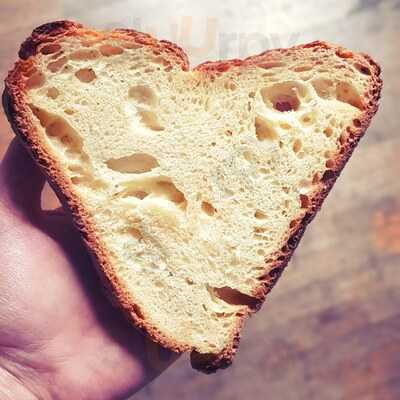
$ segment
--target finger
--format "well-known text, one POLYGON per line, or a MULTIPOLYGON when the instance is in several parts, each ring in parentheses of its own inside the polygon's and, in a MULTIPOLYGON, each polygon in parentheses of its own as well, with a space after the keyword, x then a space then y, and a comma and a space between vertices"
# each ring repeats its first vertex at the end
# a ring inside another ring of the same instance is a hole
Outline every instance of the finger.
POLYGON ((17 139, 13 139, 8 148, 4 158, 1 163, 0 167, 1 175, 1 185, 0 189, 2 197, 7 203, 10 206, 16 210, 28 216, 38 215, 41 211, 41 194, 45 180, 44 176, 27 151, 17 139))

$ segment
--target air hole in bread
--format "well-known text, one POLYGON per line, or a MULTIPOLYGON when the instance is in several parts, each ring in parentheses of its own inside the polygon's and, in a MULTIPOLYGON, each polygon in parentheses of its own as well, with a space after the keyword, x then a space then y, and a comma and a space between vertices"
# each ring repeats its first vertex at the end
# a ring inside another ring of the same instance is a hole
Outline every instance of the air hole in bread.
POLYGON ((248 112, 251 112, 252 108, 252 103, 250 100, 247 104, 247 108, 248 112))
POLYGON ((79 185, 79 184, 83 183, 83 181, 82 177, 78 176, 72 176, 71 178, 71 182, 75 185, 79 185))
POLYGON ((333 82, 329 79, 323 78, 317 78, 311 81, 311 83, 315 90, 318 96, 324 99, 328 99, 334 97, 334 86, 333 82))
POLYGON ((267 230, 267 228, 265 227, 257 226, 253 228, 254 233, 259 234, 265 233, 267 230))
POLYGON ((159 181, 157 184, 160 188, 163 193, 172 201, 175 203, 180 204, 186 202, 185 197, 183 193, 176 187, 172 181, 159 181))
POLYGON ((57 88, 53 87, 52 87, 47 90, 47 96, 52 99, 56 99, 60 94, 60 93, 57 88))
POLYGON ((320 175, 319 173, 315 173, 313 176, 312 183, 314 185, 318 184, 320 181, 320 175))
POLYGON ((285 200, 283 203, 283 208, 287 210, 290 208, 291 204, 290 200, 285 200))
POLYGON ((92 68, 82 68, 84 69, 79 69, 79 70, 75 72, 75 76, 82 82, 85 83, 89 83, 96 79, 96 74, 92 68))
POLYGON ((159 181, 157 184, 161 193, 167 198, 174 203, 178 204, 176 205, 182 205, 185 209, 186 207, 186 200, 184 194, 178 189, 177 188, 172 181, 159 181))
POLYGON ((274 107, 277 111, 284 112, 295 111, 299 108, 300 104, 300 103, 296 97, 292 96, 289 96, 283 95, 278 97, 277 97, 274 102, 274 107))
POLYGON ((336 91, 336 98, 340 101, 348 104, 361 110, 363 110, 364 106, 363 102, 359 94, 353 85, 347 82, 340 82, 337 84, 336 91))
POLYGON ((275 84, 269 87, 266 87, 261 90, 261 94, 264 102, 267 106, 281 112, 297 111, 299 108, 301 103, 300 99, 306 96, 307 92, 307 88, 302 84, 293 81, 284 82, 275 84))
POLYGON ((47 65, 47 69, 54 73, 60 70, 67 62, 68 61, 67 57, 64 56, 55 61, 51 62, 47 65))
POLYGON ((133 99, 135 101, 141 104, 143 104, 151 107, 155 107, 157 104, 158 99, 155 93, 150 87, 143 85, 136 85, 138 86, 131 87, 129 90, 129 97, 133 99))
POLYGON ((148 178, 129 182, 125 182, 121 185, 126 188, 114 196, 120 197, 135 197, 140 199, 144 199, 151 195, 152 199, 159 197, 168 200, 178 206, 182 209, 186 209, 187 203, 185 196, 168 177, 150 177, 148 178))
POLYGON ((358 71, 365 75, 369 76, 371 75, 371 71, 370 68, 360 63, 355 63, 354 66, 358 71))
POLYGON ((156 113, 152 111, 142 109, 138 108, 138 113, 141 119, 141 122, 150 129, 154 131, 162 131, 166 129, 159 123, 158 117, 156 113))
POLYGON ((141 232, 138 228, 132 227, 131 227, 127 229, 127 233, 131 236, 138 240, 142 240, 143 238, 143 236, 141 232))
POLYGON ((335 161, 333 159, 329 159, 325 162, 327 163, 325 164, 327 168, 332 169, 333 169, 335 165, 335 161))
POLYGON ((77 176, 73 176, 70 178, 72 183, 77 186, 82 186, 89 187, 94 190, 104 190, 104 184, 102 181, 93 179, 93 177, 86 171, 82 174, 84 175, 77 176))
POLYGON ((41 87, 45 84, 46 80, 45 76, 42 72, 38 71, 31 76, 29 78, 26 82, 26 89, 29 90, 36 89, 41 87))
POLYGON ((328 150, 324 152, 324 157, 327 159, 329 159, 333 157, 334 155, 335 154, 331 151, 328 150))
POLYGON ((283 123, 280 123, 280 127, 285 130, 288 130, 292 129, 292 126, 289 124, 285 122, 281 122, 283 123))
POLYGON ((124 52, 123 48, 106 44, 101 46, 100 47, 99 49, 102 55, 108 57, 122 54, 124 52))
POLYGON ((75 114, 75 111, 71 109, 66 109, 65 108, 64 113, 68 115, 72 115, 75 114))
POLYGON ((351 51, 344 49, 338 49, 336 52, 336 54, 338 57, 347 59, 349 58, 353 58, 353 53, 351 51))
POLYGON ((281 248, 281 252, 284 254, 288 254, 290 251, 288 246, 286 245, 281 248))
POLYGON ((227 81, 224 83, 224 87, 226 90, 235 91, 237 89, 237 85, 236 84, 232 82, 227 81))
POLYGON ((155 287, 159 288, 160 289, 165 288, 165 286, 164 282, 157 280, 154 283, 155 287))
POLYGON ((300 198, 301 208, 308 208, 310 204, 310 200, 308 196, 304 194, 300 194, 300 198))
POLYGON ((142 153, 136 153, 129 156, 123 157, 116 159, 111 159, 106 162, 107 167, 115 171, 123 173, 132 173, 137 174, 149 172, 155 168, 159 167, 158 161, 152 156, 148 154, 142 153))
POLYGON ((315 120, 315 112, 310 112, 303 115, 302 115, 301 119, 301 123, 306 126, 313 124, 315 120))
POLYGON ((267 175, 271 173, 271 170, 267 168, 263 167, 259 169, 259 172, 262 174, 267 175))
POLYGON ((114 197, 121 197, 126 198, 133 197, 138 199, 141 200, 145 199, 152 191, 152 187, 151 185, 147 185, 143 182, 124 182, 122 186, 126 188, 122 191, 114 193, 114 197))
POLYGON ((245 150, 242 154, 244 159, 250 163, 252 163, 254 161, 255 155, 252 151, 248 150, 245 150))
POLYGON ((208 202, 203 201, 201 204, 201 208, 203 212, 210 216, 212 216, 216 213, 216 209, 208 202))
POLYGON ((98 51, 94 49, 86 49, 82 50, 82 49, 74 52, 69 55, 70 60, 83 61, 92 60, 98 58, 100 55, 98 51))
POLYGON ((144 46, 139 44, 131 41, 126 41, 122 43, 121 42, 121 46, 126 49, 138 49, 144 46))
POLYGON ((349 134, 346 132, 345 132, 341 134, 339 138, 339 141, 342 146, 345 145, 349 138, 349 134))
POLYGON ((170 62, 169 62, 165 59, 162 57, 156 57, 151 60, 151 61, 156 64, 165 67, 167 69, 171 66, 170 62))
POLYGON ((52 54, 50 57, 51 60, 57 60, 62 56, 64 52, 62 51, 60 51, 60 52, 52 54))
POLYGON ((267 69, 278 68, 285 67, 286 65, 285 63, 277 61, 272 61, 268 62, 264 62, 257 64, 260 68, 267 69))
POLYGON ((296 139, 293 144, 293 149, 294 153, 299 153, 302 148, 302 141, 300 139, 296 139))
POLYGON ((73 164, 68 167, 68 170, 72 172, 76 172, 80 173, 83 172, 83 167, 80 165, 75 165, 73 164))
POLYGON ((68 134, 60 136, 60 139, 61 143, 67 147, 71 147, 73 148, 74 143, 71 139, 73 138, 68 134))
MULTIPOLYGON (((133 64, 129 66, 129 70, 139 70, 145 67, 145 64, 141 63, 133 63, 133 64)), ((142 71, 138 71, 133 75, 138 77, 142 75, 142 71)))
POLYGON ((40 53, 41 53, 44 55, 48 55, 56 53, 60 51, 61 49, 61 45, 57 43, 53 43, 44 46, 40 49, 40 53))
POLYGON ((311 64, 303 64, 305 65, 300 65, 294 68, 293 70, 296 72, 304 72, 309 71, 313 69, 313 65, 311 64))
POLYGON ((150 194, 144 191, 138 190, 140 191, 135 191, 131 193, 132 196, 137 198, 141 200, 145 199, 145 198, 150 194))
POLYGON ((266 214, 262 211, 260 210, 256 210, 254 215, 256 219, 262 220, 267 218, 266 214))
POLYGON ((225 287, 218 288, 214 287, 210 288, 210 291, 218 298, 226 303, 230 305, 239 306, 246 306, 251 309, 256 308, 259 302, 256 298, 243 293, 236 289, 229 287, 225 286, 225 287))
POLYGON ((259 116, 258 115, 255 119, 255 130, 257 139, 261 141, 270 140, 278 140, 278 135, 274 128, 272 126, 267 120, 259 116))
POLYGON ((329 138, 330 137, 333 135, 333 129, 330 127, 326 127, 328 128, 325 128, 323 132, 324 132, 325 136, 329 138))

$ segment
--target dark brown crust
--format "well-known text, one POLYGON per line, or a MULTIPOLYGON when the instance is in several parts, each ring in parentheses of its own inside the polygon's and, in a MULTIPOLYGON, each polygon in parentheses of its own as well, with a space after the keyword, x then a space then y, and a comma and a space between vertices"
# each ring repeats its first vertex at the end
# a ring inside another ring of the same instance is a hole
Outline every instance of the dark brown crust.
POLYGON ((68 21, 57 21, 46 24, 42 25, 38 27, 32 32, 31 36, 24 41, 20 48, 19 56, 22 60, 26 60, 31 56, 36 54, 37 48, 41 43, 50 42, 63 35, 71 34, 81 28, 83 26, 74 22, 68 21))
POLYGON ((175 62, 181 66, 182 70, 187 71, 189 68, 189 61, 187 56, 183 49, 171 42, 164 40, 159 41, 152 37, 151 35, 133 30, 129 29, 116 29, 112 32, 112 36, 116 38, 126 38, 127 36, 133 39, 137 43, 152 47, 156 51, 168 52, 169 54, 174 56, 175 62))
MULTIPOLYGON (((242 60, 232 60, 216 62, 207 62, 195 68, 205 75, 221 74, 234 67, 248 68, 257 65, 265 65, 279 61, 285 54, 312 48, 316 51, 324 50, 342 58, 349 58, 368 68, 371 73, 369 90, 365 95, 367 102, 360 118, 355 127, 351 129, 341 146, 341 151, 332 170, 326 172, 311 200, 311 204, 287 235, 281 250, 274 254, 266 263, 267 275, 260 277, 260 284, 252 294, 259 301, 254 310, 248 310, 237 315, 237 325, 233 332, 230 345, 218 354, 200 354, 185 343, 179 343, 165 335, 143 318, 141 312, 133 298, 115 275, 112 268, 112 255, 108 253, 94 230, 89 214, 58 166, 56 161, 43 145, 30 117, 31 113, 25 100, 22 74, 33 65, 30 58, 36 54, 40 45, 57 40, 65 36, 88 34, 96 36, 105 34, 84 28, 79 24, 68 21, 59 21, 44 25, 34 30, 31 36, 23 43, 19 54, 21 59, 7 77, 3 99, 4 109, 16 134, 20 138, 44 172, 66 209, 70 212, 95 263, 114 302, 120 306, 128 317, 138 328, 160 344, 176 352, 192 351, 191 356, 192 366, 207 373, 229 366, 239 344, 240 331, 246 317, 260 308, 267 294, 277 281, 297 246, 307 226, 316 214, 357 144, 365 132, 373 116, 377 111, 382 83, 380 76, 380 68, 369 56, 361 54, 354 55, 347 50, 324 42, 316 42, 288 49, 279 49, 270 51, 242 60)), ((158 41, 149 35, 130 30, 121 29, 106 33, 112 37, 151 47, 155 54, 167 52, 183 70, 189 70, 189 62, 183 50, 174 44, 166 41, 158 41)))

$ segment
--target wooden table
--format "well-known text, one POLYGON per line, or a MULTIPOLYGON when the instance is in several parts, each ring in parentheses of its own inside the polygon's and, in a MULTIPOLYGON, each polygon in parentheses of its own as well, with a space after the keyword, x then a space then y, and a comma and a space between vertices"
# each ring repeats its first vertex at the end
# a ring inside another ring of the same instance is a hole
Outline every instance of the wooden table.
MULTIPOLYGON (((206 0, 200 2, 171 0, 167 2, 156 0, 139 2, 126 0, 113 1, 33 0, 0 0, 0 70, 3 77, 15 58, 18 45, 36 25, 52 19, 68 18, 99 27, 125 26, 135 27, 181 43, 188 51, 194 64, 206 59, 243 56, 267 48, 305 42, 318 38, 340 43, 353 49, 368 52, 382 64, 385 86, 380 111, 317 218, 310 227, 282 279, 270 295, 263 309, 247 323, 238 355, 232 367, 213 376, 205 376, 192 370, 185 356, 152 384, 135 396, 137 400, 164 399, 250 399, 259 398, 275 400, 400 400, 400 133, 400 46, 400 0, 309 1, 305 2, 240 0, 221 2, 206 0)), ((0 114, 0 157, 4 152, 12 135, 3 115, 0 114)), ((47 206, 55 205, 55 201, 48 189, 43 198, 47 206)))

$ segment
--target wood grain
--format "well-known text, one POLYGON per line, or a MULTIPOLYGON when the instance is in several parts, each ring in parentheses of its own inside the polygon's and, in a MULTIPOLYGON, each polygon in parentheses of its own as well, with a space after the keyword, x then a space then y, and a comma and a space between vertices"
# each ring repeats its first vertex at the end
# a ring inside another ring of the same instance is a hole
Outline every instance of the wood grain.
MULTIPOLYGON (((282 400, 398 400, 400 396, 400 139, 399 133, 400 65, 400 0, 375 0, 287 2, 272 0, 267 3, 245 0, 218 3, 210 0, 181 2, 170 0, 167 7, 159 0, 139 3, 127 0, 110 2, 104 0, 80 2, 70 0, 48 1, 21 0, 17 1, 3 0, 0 4, 0 70, 3 77, 15 59, 18 45, 33 27, 51 19, 71 18, 98 27, 129 26, 148 31, 168 39, 179 40, 189 48, 193 64, 208 59, 243 56, 276 45, 289 45, 317 39, 329 40, 370 54, 382 64, 385 84, 380 112, 324 205, 323 209, 310 227, 282 279, 269 296, 263 309, 247 323, 238 355, 232 367, 213 376, 205 376, 191 370, 186 355, 158 379, 134 397, 138 400, 169 399, 208 399, 229 400, 259 398, 282 400)), ((0 114, 0 158, 4 152, 12 136, 3 114, 0 114)), ((47 208, 57 204, 47 188, 43 199, 47 208)))

